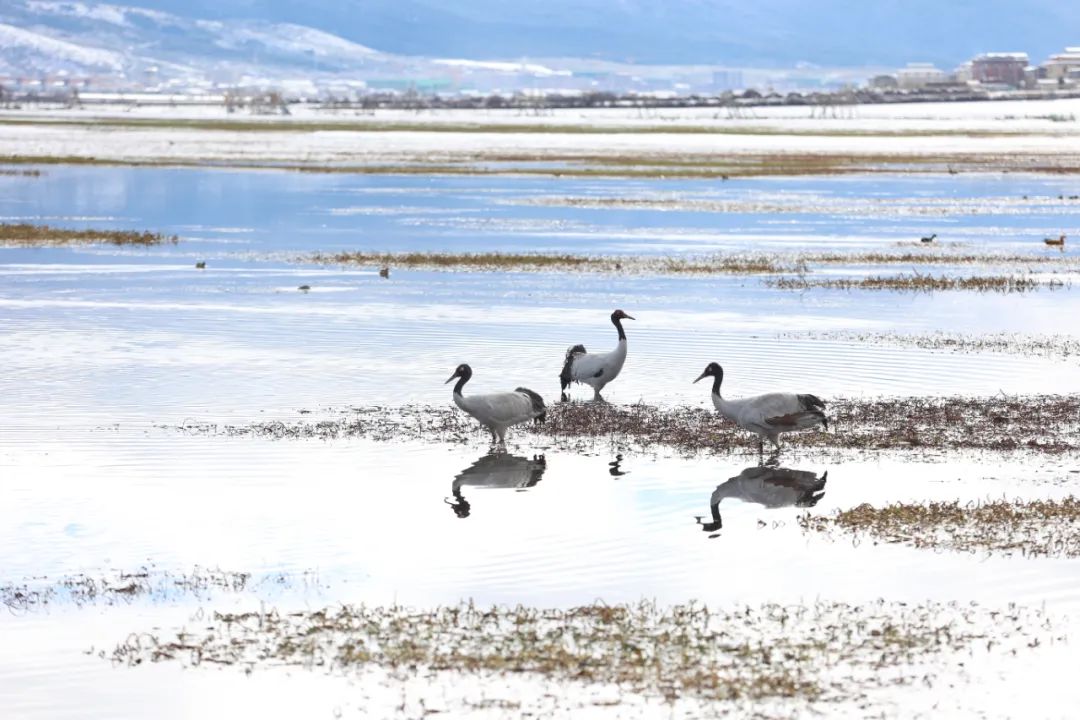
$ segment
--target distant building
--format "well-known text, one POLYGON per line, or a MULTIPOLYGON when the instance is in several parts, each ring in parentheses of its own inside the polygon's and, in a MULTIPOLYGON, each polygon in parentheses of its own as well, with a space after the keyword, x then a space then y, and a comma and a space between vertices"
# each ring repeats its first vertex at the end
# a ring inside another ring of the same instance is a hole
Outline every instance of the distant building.
POLYGON ((1045 80, 1050 81, 1047 85, 1055 84, 1062 86, 1080 83, 1080 47, 1067 47, 1063 53, 1052 55, 1043 66, 1045 80))
POLYGON ((880 74, 871 78, 868 83, 871 88, 883 90, 897 89, 899 85, 898 79, 896 75, 886 74, 880 74))
POLYGON ((1021 87, 1025 85, 1025 71, 1029 64, 1028 54, 1024 53, 986 53, 976 56, 971 62, 972 80, 981 84, 987 85, 991 84, 1015 87, 1021 87))
POLYGON ((911 90, 921 89, 931 84, 943 82, 948 79, 946 73, 929 63, 910 63, 905 67, 897 72, 897 81, 900 89, 911 90))

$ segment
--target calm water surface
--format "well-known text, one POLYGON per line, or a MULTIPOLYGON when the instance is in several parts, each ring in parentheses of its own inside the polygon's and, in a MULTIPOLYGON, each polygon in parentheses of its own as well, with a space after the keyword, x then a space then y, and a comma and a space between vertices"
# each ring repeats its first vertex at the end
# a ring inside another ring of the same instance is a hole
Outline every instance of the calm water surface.
MULTIPOLYGON (((780 336, 811 331, 1030 333, 1076 336, 1077 289, 1022 295, 780 292, 749 278, 612 277, 566 274, 393 271, 388 281, 371 271, 290 263, 304 253, 345 249, 679 254, 726 250, 890 249, 930 231, 977 250, 1042 252, 1040 238, 1076 227, 1080 203, 1056 199, 1076 192, 1069 179, 1025 175, 747 180, 729 182, 393 177, 187 170, 49 167, 42 178, 0 177, 0 218, 64 226, 145 229, 181 235, 182 243, 158 248, 0 249, 0 474, 6 499, 0 505, 0 583, 152 565, 181 573, 197 565, 272 575, 317 572, 318 582, 214 597, 209 607, 243 609, 264 602, 291 609, 346 602, 436 604, 462 600, 556 605, 655 598, 665 602, 949 600, 1038 605, 1065 616, 1080 613, 1080 565, 1076 561, 941 553, 802 533, 798 515, 894 501, 1066 496, 1076 493, 1080 464, 1075 456, 1052 461, 957 455, 790 453, 783 465, 828 479, 816 493, 770 493, 752 455, 685 458, 659 454, 570 453, 514 438, 506 455, 492 458, 480 433, 471 444, 287 441, 188 436, 157 427, 191 420, 257 421, 330 407, 450 402, 444 380, 460 361, 473 364, 475 391, 527 384, 554 401, 562 352, 573 342, 602 350, 616 341, 607 316, 618 306, 638 318, 627 326, 631 353, 623 374, 605 393, 612 402, 706 406, 708 390, 690 383, 711 359, 724 363, 733 396, 785 388, 831 396, 1078 392, 1077 361, 995 354, 966 355, 780 336), (543 202, 612 197, 658 199, 675 204, 664 208, 567 207, 543 202), (742 202, 737 213, 700 210, 708 202, 742 202), (778 201, 792 212, 751 212, 745 207, 778 201)), ((107 607, 58 607, 1 616, 0 705, 5 717, 140 717, 155 693, 182 699, 156 708, 159 717, 224 717, 236 685, 216 673, 140 668, 142 689, 131 689, 131 675, 85 652, 146 628, 182 626, 207 600, 180 596, 107 607)), ((289 681, 331 695, 343 692, 301 672, 289 681)), ((1071 702, 1064 683, 1047 703, 1048 715, 1071 702)), ((295 717, 284 697, 266 716, 295 717)))

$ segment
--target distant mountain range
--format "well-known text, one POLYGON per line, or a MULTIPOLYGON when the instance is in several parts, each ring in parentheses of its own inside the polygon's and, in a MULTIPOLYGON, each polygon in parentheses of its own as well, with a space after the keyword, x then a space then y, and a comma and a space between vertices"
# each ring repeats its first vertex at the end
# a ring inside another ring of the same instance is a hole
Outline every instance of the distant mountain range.
POLYGON ((142 0, 138 7, 53 0, 0 0, 0 75, 65 71, 83 74, 121 74, 133 78, 152 69, 168 77, 228 77, 342 73, 392 76, 445 74, 450 65, 438 58, 544 63, 553 58, 577 58, 594 62, 742 67, 791 67, 802 63, 833 67, 898 66, 910 61, 929 61, 948 69, 983 51, 1027 51, 1035 62, 1067 45, 1080 45, 1080 3, 1040 0, 950 0, 875 0, 866 4, 840 0, 757 0, 753 2, 726 0, 548 0, 516 3, 503 0, 197 0, 142 0))

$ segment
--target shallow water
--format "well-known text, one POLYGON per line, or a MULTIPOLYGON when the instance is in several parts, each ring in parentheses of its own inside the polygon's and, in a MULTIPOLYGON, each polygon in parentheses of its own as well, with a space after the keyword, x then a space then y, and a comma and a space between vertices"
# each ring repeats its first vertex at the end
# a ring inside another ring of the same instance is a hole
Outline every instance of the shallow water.
MULTIPOLYGON (((0 471, 6 496, 0 507, 1 583, 147 565, 185 573, 195 565, 264 574, 317 572, 319 583, 196 598, 137 599, 114 607, 64 605, 0 617, 7 652, 0 654, 0 705, 6 717, 141 717, 148 695, 120 698, 135 683, 186 700, 154 707, 165 717, 226 716, 212 701, 239 684, 161 668, 126 671, 82 652, 144 629, 182 625, 198 608, 310 607, 347 602, 431 604, 461 601, 563 605, 656 598, 664 602, 947 600, 1042 606, 1062 616, 1080 613, 1080 564, 1076 560, 972 555, 809 535, 797 526, 807 495, 753 502, 754 455, 683 458, 661 451, 615 456, 600 443, 583 455, 535 445, 512 434, 509 455, 489 459, 482 435, 465 444, 433 442, 312 441, 190 436, 159 427, 193 421, 255 422, 328 407, 449 403, 445 379, 460 361, 473 364, 475 391, 526 384, 554 401, 563 351, 571 342, 602 350, 616 341, 607 316, 617 306, 638 318, 627 325, 631 352, 623 375, 604 392, 611 402, 705 406, 709 391, 691 382, 711 359, 726 365, 727 391, 736 396, 782 387, 829 396, 1072 393, 1080 388, 1076 359, 947 353, 854 342, 783 337, 779 334, 836 331, 1078 334, 1070 319, 1080 305, 1077 288, 1020 295, 778 291, 746 277, 695 278, 393 270, 386 281, 373 271, 290 264, 288 258, 333 249, 690 253, 715 250, 896 248, 894 243, 934 231, 977 250, 1050 252, 1031 245, 1075 222, 1080 203, 1055 200, 1073 192, 1069 178, 1026 176, 759 179, 727 182, 349 176, 235 171, 48 167, 43 178, 0 178, 2 220, 175 232, 183 242, 158 248, 0 249, 0 471), (675 198, 672 209, 543 206, 538 200, 567 197, 675 198), (799 212, 724 213, 679 209, 678 201, 776 202, 779 197, 799 212), (714 489, 742 476, 718 507, 723 527, 706 531, 714 489), (1044 197, 1033 208, 1000 199, 1044 197)), ((1080 465, 1074 456, 1045 460, 948 453, 913 455, 790 452, 784 466, 829 476, 813 513, 895 501, 1065 497, 1077 490, 1080 465)), ((293 672, 290 688, 327 685, 293 672)))

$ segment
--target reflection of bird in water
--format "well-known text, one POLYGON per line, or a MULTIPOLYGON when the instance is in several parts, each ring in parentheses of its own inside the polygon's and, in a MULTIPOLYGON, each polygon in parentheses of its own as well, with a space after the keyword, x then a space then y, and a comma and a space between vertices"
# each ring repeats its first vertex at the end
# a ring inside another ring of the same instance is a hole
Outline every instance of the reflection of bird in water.
POLYGON ((724 375, 723 367, 712 361, 694 382, 711 375, 714 379, 711 395, 714 406, 722 416, 759 436, 759 455, 763 454, 764 439, 768 438, 778 454, 780 450, 779 438, 782 433, 814 428, 820 425, 828 430, 828 420, 824 413, 825 402, 813 394, 779 393, 770 393, 734 400, 726 400, 721 395, 721 386, 724 375))
POLYGON ((792 506, 803 507, 813 507, 823 496, 827 478, 827 471, 819 477, 813 472, 776 467, 754 466, 745 469, 738 475, 717 486, 710 499, 712 522, 702 522, 702 516, 696 516, 695 521, 707 532, 715 532, 723 527, 718 505, 724 498, 734 498, 772 508, 792 506))
POLYGON ((462 363, 445 383, 458 379, 453 389, 453 399, 455 404, 474 418, 491 433, 493 441, 505 447, 505 432, 509 427, 535 419, 542 423, 546 416, 546 407, 540 395, 524 387, 518 387, 512 392, 505 392, 477 395, 463 396, 463 387, 472 377, 471 366, 462 363))
POLYGON ((615 460, 608 463, 609 467, 609 472, 611 476, 622 476, 628 474, 628 471, 621 470, 621 463, 624 457, 620 454, 617 454, 615 460))
POLYGON ((469 517, 471 510, 471 505, 464 497, 461 491, 463 486, 481 487, 491 489, 510 489, 523 490, 534 486, 541 480, 546 467, 546 459, 542 454, 530 458, 502 453, 492 453, 483 456, 457 475, 452 485, 452 493, 454 500, 445 499, 459 518, 469 517))

